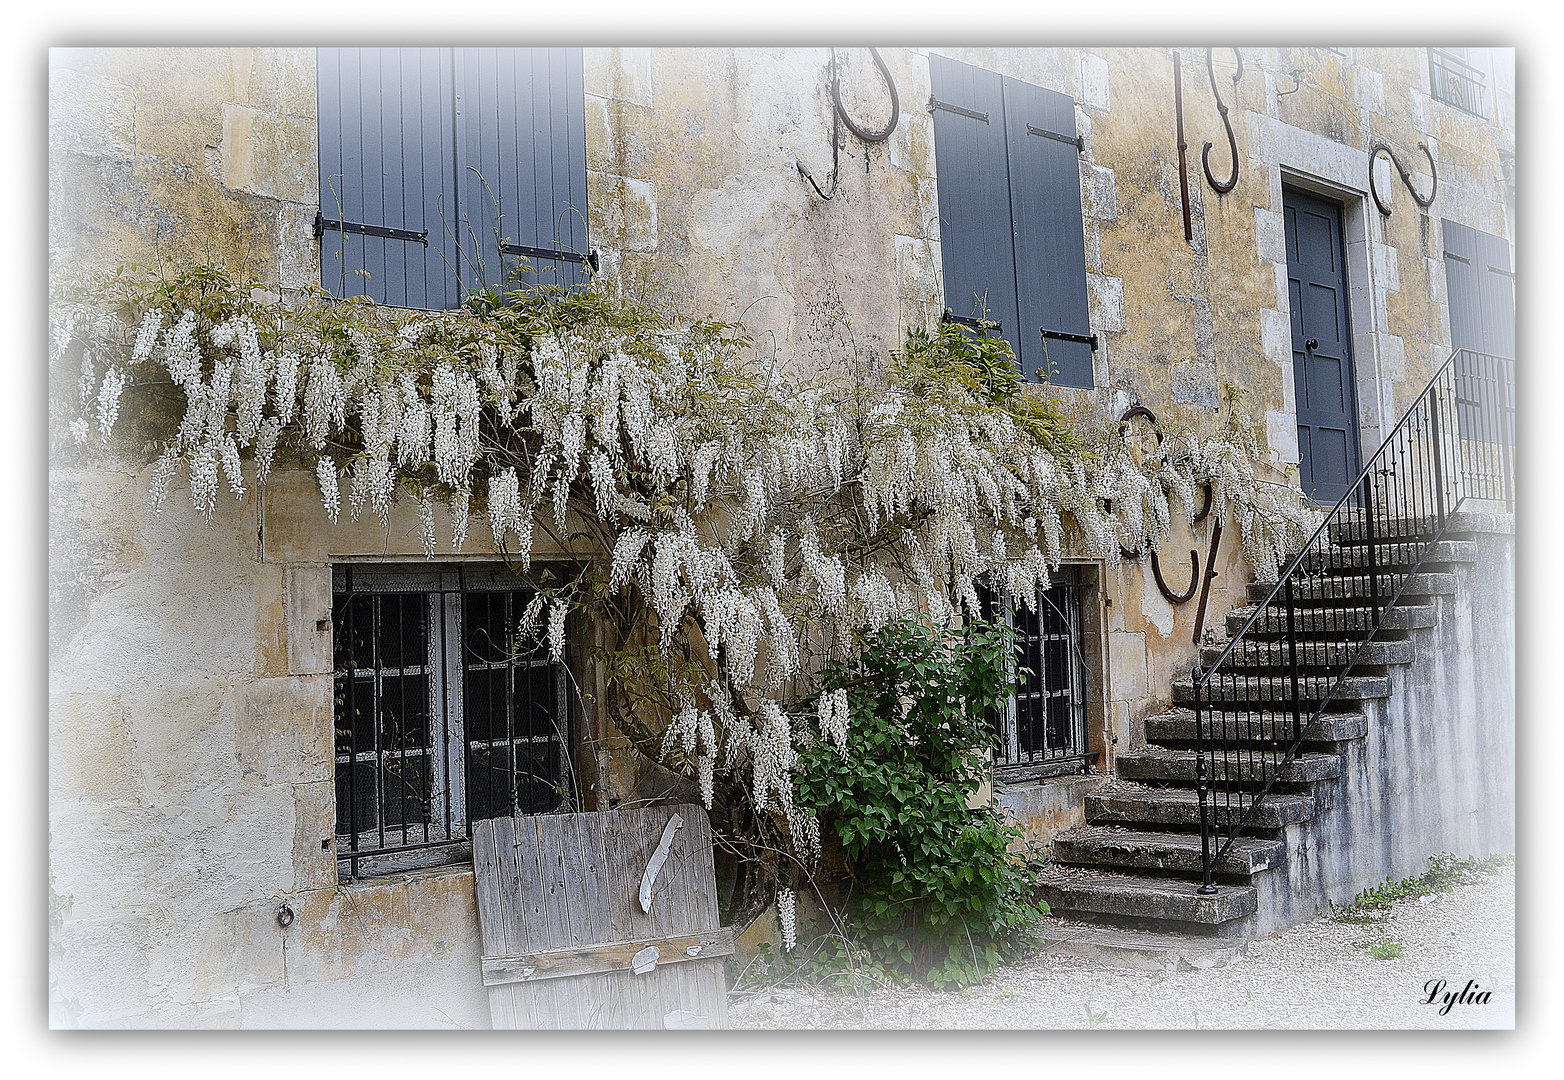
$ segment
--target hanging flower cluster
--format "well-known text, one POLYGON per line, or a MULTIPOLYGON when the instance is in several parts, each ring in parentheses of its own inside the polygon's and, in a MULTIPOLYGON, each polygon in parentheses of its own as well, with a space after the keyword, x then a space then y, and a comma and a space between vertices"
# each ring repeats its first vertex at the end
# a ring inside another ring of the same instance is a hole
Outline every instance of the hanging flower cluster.
MULTIPOLYGON (((455 548, 463 546, 474 499, 481 505, 496 543, 525 567, 539 528, 549 528, 596 577, 599 599, 634 597, 654 645, 693 657, 696 674, 680 675, 660 743, 665 758, 685 763, 710 806, 718 770, 744 772, 755 808, 784 816, 799 853, 818 854, 819 826, 791 802, 798 744, 817 737, 843 748, 849 722, 846 695, 808 694, 814 661, 910 612, 954 628, 977 607, 979 583, 995 583, 1029 606, 1067 553, 1106 559, 1163 543, 1175 511, 1190 519, 1209 484, 1217 520, 1238 518, 1245 552, 1262 577, 1314 524, 1294 494, 1255 477, 1263 447, 1239 417, 1216 436, 1171 436, 1142 457, 1111 427, 1095 439, 1060 440, 1032 394, 983 367, 1008 368, 1008 354, 985 357, 953 327, 914 343, 886 380, 827 390, 752 368, 726 327, 672 322, 593 293, 441 313, 397 313, 354 302, 283 312, 258 306, 236 287, 186 304, 178 288, 164 288, 133 320, 57 319, 58 349, 84 338, 80 437, 109 437, 130 372, 162 372, 184 393, 185 415, 153 469, 152 506, 161 506, 181 465, 189 474, 192 505, 212 516, 221 477, 235 496, 245 493, 244 455, 263 484, 282 448, 315 469, 326 517, 385 515, 400 492, 418 501, 425 552, 435 551, 434 500, 450 508, 455 548), (100 343, 118 333, 118 352, 100 343)), ((538 597, 522 618, 526 634, 543 625, 552 655, 561 656, 567 610, 580 593, 538 597)))

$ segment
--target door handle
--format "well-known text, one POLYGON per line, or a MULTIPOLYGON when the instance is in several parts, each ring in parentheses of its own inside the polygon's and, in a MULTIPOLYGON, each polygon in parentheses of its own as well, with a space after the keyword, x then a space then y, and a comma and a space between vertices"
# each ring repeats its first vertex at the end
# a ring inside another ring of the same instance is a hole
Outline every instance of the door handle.
POLYGON ((1308 338, 1305 343, 1306 349, 1313 350, 1317 348, 1318 344, 1318 340, 1315 338, 1308 338))

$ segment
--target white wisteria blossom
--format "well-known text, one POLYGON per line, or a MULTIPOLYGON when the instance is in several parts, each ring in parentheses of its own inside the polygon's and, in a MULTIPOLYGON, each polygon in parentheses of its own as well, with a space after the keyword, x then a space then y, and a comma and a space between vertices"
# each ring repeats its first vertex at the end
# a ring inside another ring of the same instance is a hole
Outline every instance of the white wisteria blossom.
POLYGON ((819 854, 819 823, 792 803, 799 747, 816 737, 843 751, 851 728, 846 692, 821 693, 811 674, 893 620, 917 613, 951 629, 978 609, 978 587, 987 581, 1029 602, 1067 556, 1111 560, 1162 545, 1176 516, 1191 521, 1209 488, 1215 520, 1235 523, 1255 574, 1266 577, 1316 522, 1295 491, 1261 477, 1267 455, 1256 426, 1235 405, 1217 431, 1170 433, 1147 450, 1102 420, 1064 438, 1039 388, 990 387, 985 373, 962 367, 957 330, 941 331, 940 348, 893 360, 888 373, 837 387, 815 387, 750 363, 728 328, 673 321, 593 294, 413 315, 349 301, 289 311, 262 308, 235 285, 221 310, 167 288, 127 323, 90 311, 50 313, 55 356, 82 339, 82 406, 106 438, 121 413, 128 381, 165 377, 184 394, 184 412, 152 469, 151 506, 161 505, 180 466, 188 470, 192 505, 210 518, 222 479, 236 496, 246 491, 242 454, 253 458, 253 482, 264 484, 282 463, 314 468, 326 517, 338 521, 345 475, 350 518, 367 507, 383 520, 400 497, 414 499, 425 555, 437 552, 434 501, 448 508, 453 550, 466 542, 470 510, 486 515, 495 547, 526 570, 544 549, 569 572, 530 601, 517 629, 541 636, 554 660, 565 656, 567 614, 584 605, 609 628, 610 650, 640 679, 612 679, 605 707, 615 723, 686 772, 710 807, 721 783, 740 784, 756 809, 783 819, 801 858, 819 854), (641 691, 665 686, 666 702, 641 691))

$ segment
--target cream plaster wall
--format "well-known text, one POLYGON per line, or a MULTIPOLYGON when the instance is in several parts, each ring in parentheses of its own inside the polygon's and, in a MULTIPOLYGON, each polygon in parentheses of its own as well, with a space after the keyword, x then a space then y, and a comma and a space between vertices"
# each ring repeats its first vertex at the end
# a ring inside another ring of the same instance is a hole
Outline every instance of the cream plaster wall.
MULTIPOLYGON (((52 972, 55 1023, 100 1026, 353 1024, 486 1025, 469 869, 429 871, 366 885, 338 886, 332 852, 329 674, 329 565, 340 560, 421 556, 408 507, 389 523, 326 524, 309 475, 285 470, 203 523, 176 488, 161 516, 147 513, 148 460, 133 439, 104 453, 58 448, 51 461, 50 819, 53 886, 64 912, 52 972), (285 899, 298 914, 287 931, 273 917, 285 899)), ((1478 120, 1429 99, 1426 54, 1412 49, 1244 49, 1246 72, 1235 91, 1231 50, 1215 54, 1218 84, 1232 111, 1241 168, 1237 189, 1219 197, 1200 175, 1199 144, 1213 140, 1213 169, 1225 175, 1227 150, 1199 51, 1183 56, 1193 244, 1182 235, 1169 49, 934 50, 1074 96, 1086 150, 1081 159, 1083 226, 1098 390, 1066 392, 1108 418, 1143 403, 1169 423, 1208 428, 1229 385, 1265 424, 1282 482, 1297 456, 1281 203, 1283 182, 1324 190, 1345 203, 1365 449, 1448 353, 1440 217, 1515 239, 1498 153, 1514 150, 1514 75, 1505 49, 1488 55, 1500 122, 1478 120), (1439 200, 1421 213, 1391 174, 1380 177, 1395 212, 1386 220, 1366 200, 1369 144, 1387 140, 1423 185, 1422 140, 1440 162, 1439 200), (1295 94, 1284 71, 1308 72, 1295 94)), ((585 50, 589 224, 609 288, 695 316, 742 322, 759 357, 814 379, 843 379, 880 369, 909 328, 930 325, 943 305, 936 173, 926 49, 884 49, 901 101, 901 124, 883 145, 842 136, 840 194, 824 203, 797 173, 802 161, 823 185, 831 167, 827 49, 591 49, 585 50)), ((176 267, 201 260, 247 265, 283 294, 317 287, 314 59, 310 49, 56 50, 50 66, 50 249, 56 265, 176 267)), ((1099 567, 1102 768, 1170 701, 1170 684, 1194 663, 1193 602, 1174 608, 1147 582, 1143 562, 1099 567)), ((864 49, 842 51, 844 97, 861 125, 882 124, 889 102, 864 49)), ((1034 808, 1038 836, 1074 821, 1085 785, 1076 782, 1011 801, 1034 808)), ((1247 575, 1230 522, 1206 623, 1241 603, 1247 575)), ((1190 548, 1205 554, 1210 528, 1177 526, 1164 551, 1171 586, 1185 586, 1190 548)), ((587 749, 602 796, 628 791, 637 780, 605 741, 587 749)), ((475 522, 465 555, 482 559, 488 530, 475 522)), ((75 373, 55 373, 68 394, 75 373)))

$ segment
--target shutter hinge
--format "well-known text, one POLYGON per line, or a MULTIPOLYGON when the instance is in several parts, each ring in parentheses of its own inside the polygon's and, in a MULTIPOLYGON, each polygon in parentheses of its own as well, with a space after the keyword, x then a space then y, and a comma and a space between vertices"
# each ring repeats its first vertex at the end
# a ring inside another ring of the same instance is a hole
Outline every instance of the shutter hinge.
POLYGON ((1080 135, 1071 136, 1027 124, 1027 134, 1039 136, 1074 145, 1079 153, 1085 153, 1084 137, 1080 135))
POLYGON ((980 320, 976 318, 955 315, 951 309, 946 308, 941 317, 941 323, 956 323, 980 333, 986 330, 993 330, 996 334, 1003 335, 1002 321, 990 320, 980 320))
POLYGON ((501 253, 520 256, 563 261, 589 265, 593 272, 597 272, 599 268, 599 252, 594 249, 584 256, 577 252, 558 249, 544 248, 509 243, 501 245, 501 253))
POLYGON ((932 96, 929 100, 928 108, 931 113, 937 110, 942 110, 977 120, 987 124, 989 120, 989 114, 964 108, 956 105, 940 101, 932 96))
POLYGON ((322 211, 317 211, 314 223, 314 236, 319 239, 329 229, 345 233, 351 233, 420 243, 427 248, 428 230, 416 231, 324 218, 322 211))
POLYGON ((1053 339, 1088 344, 1093 352, 1097 351, 1099 346, 1098 336, 1096 334, 1084 335, 1050 330, 1046 328, 1041 328, 1041 334, 1044 339, 1053 339))

